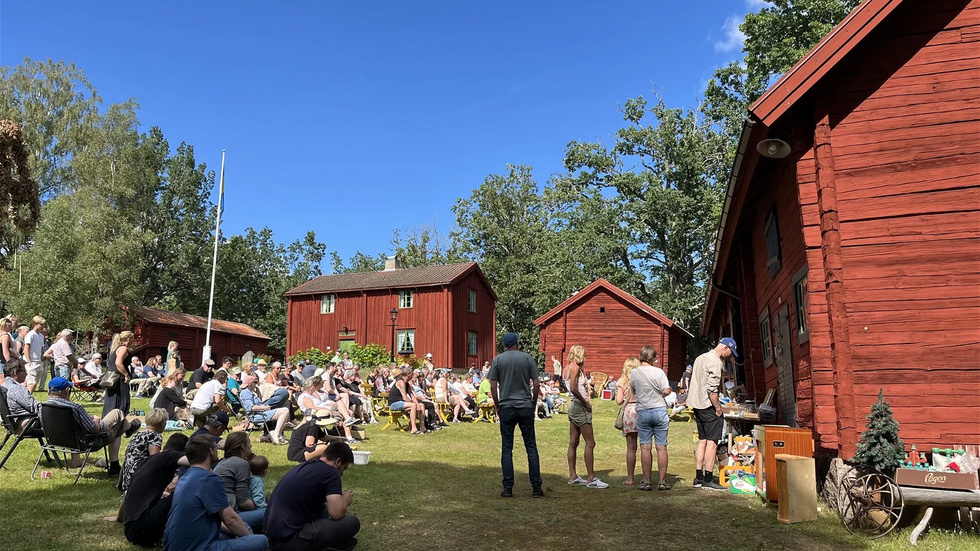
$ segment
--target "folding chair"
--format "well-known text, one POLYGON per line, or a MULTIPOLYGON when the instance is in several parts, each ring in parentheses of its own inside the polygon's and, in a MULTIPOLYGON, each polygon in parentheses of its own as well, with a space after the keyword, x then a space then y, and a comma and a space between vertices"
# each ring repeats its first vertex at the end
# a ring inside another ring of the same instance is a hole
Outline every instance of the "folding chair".
POLYGON ((408 430, 402 424, 402 420, 404 415, 402 411, 395 410, 395 411, 390 410, 387 398, 387 396, 381 398, 375 406, 376 408, 376 413, 379 417, 388 416, 388 422, 383 426, 381 430, 385 430, 394 424, 398 430, 408 430))
MULTIPOLYGON (((0 445, 0 452, 10 439, 14 438, 12 445, 0 463, 1 469, 22 440, 30 438, 35 438, 44 446, 43 432, 40 427, 38 416, 31 414, 27 414, 15 416, 11 414, 7 400, 7 390, 0 385, 0 419, 7 434, 0 445), (21 423, 25 420, 28 421, 21 430, 21 423)), ((46 459, 51 462, 51 456, 45 452, 46 459)), ((60 461, 55 454, 55 460, 60 461)))
POLYGON ((60 453, 64 455, 64 469, 70 475, 72 474, 68 454, 85 454, 76 476, 73 485, 77 483, 86 465, 91 452, 102 449, 104 453, 106 464, 109 465, 106 437, 106 433, 90 434, 85 434, 80 426, 76 422, 71 408, 62 404, 42 403, 41 408, 41 423, 46 441, 41 447, 40 453, 31 474, 31 479, 36 481, 35 474, 39 466, 42 455, 47 455, 48 450, 56 455, 60 453))
POLYGON ((97 386, 87 385, 79 380, 73 381, 74 386, 72 394, 77 401, 96 402, 102 390, 101 388, 97 386))

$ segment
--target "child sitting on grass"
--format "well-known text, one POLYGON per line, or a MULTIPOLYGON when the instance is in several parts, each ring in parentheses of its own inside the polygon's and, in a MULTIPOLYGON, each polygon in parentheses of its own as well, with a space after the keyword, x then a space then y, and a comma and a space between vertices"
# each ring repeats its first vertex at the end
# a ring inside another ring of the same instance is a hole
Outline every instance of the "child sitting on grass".
POLYGON ((255 454, 249 462, 252 477, 251 475, 249 486, 250 495, 257 509, 266 507, 266 498, 264 480, 268 470, 269 464, 267 457, 255 454))

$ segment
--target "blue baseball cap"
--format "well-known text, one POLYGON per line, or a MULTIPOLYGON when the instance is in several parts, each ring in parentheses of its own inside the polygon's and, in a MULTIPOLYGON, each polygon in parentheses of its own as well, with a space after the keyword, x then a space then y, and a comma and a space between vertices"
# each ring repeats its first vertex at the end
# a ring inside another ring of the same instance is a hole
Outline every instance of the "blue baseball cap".
POLYGON ((59 392, 73 387, 73 383, 67 379, 62 377, 55 377, 49 381, 48 386, 49 391, 59 392))
POLYGON ((510 348, 514 346, 518 343, 518 334, 513 332, 508 332, 510 333, 505 334, 502 341, 504 348, 510 348))
POLYGON ((724 345, 730 349, 735 357, 739 357, 736 349, 737 347, 736 343, 733 339, 729 337, 725 337, 720 340, 720 344, 724 345))

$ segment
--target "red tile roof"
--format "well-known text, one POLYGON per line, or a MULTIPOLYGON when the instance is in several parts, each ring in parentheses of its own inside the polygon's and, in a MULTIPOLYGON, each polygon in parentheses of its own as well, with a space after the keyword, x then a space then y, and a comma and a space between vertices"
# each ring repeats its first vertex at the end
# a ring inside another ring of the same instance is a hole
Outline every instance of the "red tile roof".
MULTIPOLYGON (((135 310, 136 315, 146 321, 153 323, 203 329, 207 328, 207 318, 194 315, 147 307, 142 307, 135 310)), ((212 319, 212 331, 238 335, 271 341, 270 337, 246 324, 216 319, 212 319)))
POLYGON ((307 295, 337 292, 400 288, 411 288, 451 284, 466 275, 472 270, 476 270, 484 280, 492 296, 497 297, 475 262, 469 262, 414 268, 400 269, 387 271, 352 273, 320 276, 286 292, 285 296, 307 295))

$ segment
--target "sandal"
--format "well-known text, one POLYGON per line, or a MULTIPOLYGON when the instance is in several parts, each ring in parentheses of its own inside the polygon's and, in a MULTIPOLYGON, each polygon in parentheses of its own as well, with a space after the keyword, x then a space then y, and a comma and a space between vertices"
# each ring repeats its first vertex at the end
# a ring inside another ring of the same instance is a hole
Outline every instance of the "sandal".
POLYGON ((640 483, 640 484, 636 486, 636 489, 642 491, 652 491, 652 488, 650 483, 645 481, 640 483))
POLYGON ((671 486, 667 483, 665 482, 661 482, 658 486, 658 490, 661 491, 671 490, 671 486))

